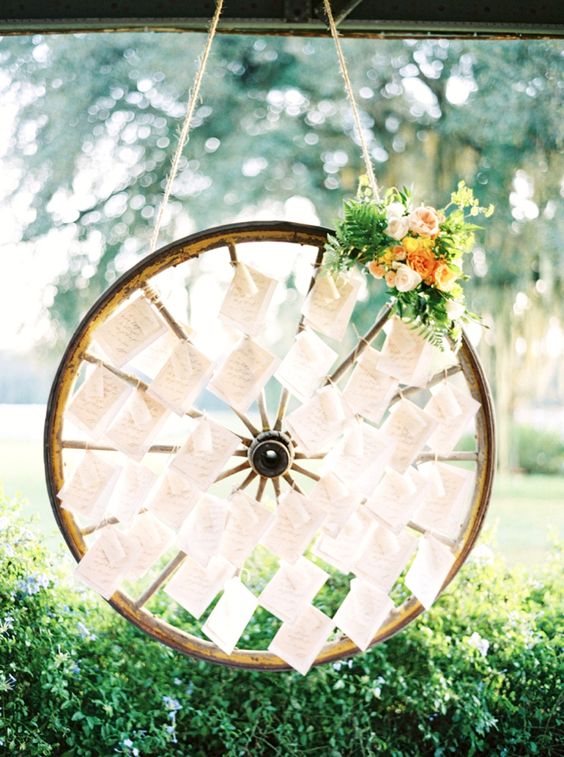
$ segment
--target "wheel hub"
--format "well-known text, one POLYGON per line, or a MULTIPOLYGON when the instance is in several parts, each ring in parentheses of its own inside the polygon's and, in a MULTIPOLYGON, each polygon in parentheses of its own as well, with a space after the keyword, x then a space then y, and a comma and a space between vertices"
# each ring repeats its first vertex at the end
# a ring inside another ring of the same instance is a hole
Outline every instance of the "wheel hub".
POLYGON ((248 450, 248 458, 254 471, 263 477, 274 478, 283 475, 291 466, 293 459, 293 450, 291 440, 285 433, 278 431, 264 431, 254 438, 248 450))

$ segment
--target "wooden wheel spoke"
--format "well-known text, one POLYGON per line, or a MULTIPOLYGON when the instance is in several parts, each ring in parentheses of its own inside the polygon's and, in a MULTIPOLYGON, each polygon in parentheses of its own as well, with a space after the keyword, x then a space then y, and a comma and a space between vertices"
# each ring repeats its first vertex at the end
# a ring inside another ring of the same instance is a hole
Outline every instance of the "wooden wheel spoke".
POLYGON ((266 398, 264 389, 262 389, 260 393, 257 401, 262 425, 262 430, 265 431, 270 429, 266 403, 266 398))
POLYGON ((265 491, 266 485, 268 480, 265 476, 261 476, 259 480, 258 487, 257 486, 256 500, 260 502, 261 501, 265 491))
POLYGON ((142 608, 147 602, 166 582, 188 556, 181 550, 167 565, 158 576, 138 599, 135 603, 136 608, 142 608))
POLYGON ((182 341, 188 341, 188 335, 184 329, 172 315, 164 303, 155 289, 149 284, 144 284, 143 291, 148 300, 153 304, 173 333, 182 341))
POLYGON ((223 472, 217 476, 214 483, 221 481, 231 476, 248 469, 250 466, 248 461, 246 461, 234 467, 223 472))
POLYGON ((274 490, 275 496, 275 498, 278 504, 281 494, 281 488, 279 476, 274 478, 270 479, 274 490))
POLYGON ((247 476, 241 484, 237 487, 236 486, 236 491, 245 489, 257 476, 258 475, 255 470, 250 470, 249 474, 247 476))
POLYGON ((390 402, 390 407, 396 403, 401 399, 407 397, 412 396, 426 389, 429 389, 439 383, 443 380, 462 371, 462 366, 458 363, 445 370, 441 371, 433 376, 424 387, 418 387, 414 386, 406 387, 397 392, 392 398, 390 402))
POLYGON ((476 451, 454 451, 447 454, 436 454, 432 452, 424 452, 418 455, 415 462, 442 461, 464 461, 477 462, 479 458, 479 453, 476 451))
POLYGON ((257 436, 260 432, 252 422, 245 415, 241 413, 231 406, 230 406, 233 411, 250 432, 253 436, 257 436))
POLYGON ((319 481, 321 477, 319 475, 304 468, 300 464, 293 463, 292 470, 303 475, 312 479, 312 480, 319 481))
POLYGON ((294 479, 289 472, 283 474, 284 480, 289 484, 292 489, 303 495, 305 494, 304 492, 294 479))
POLYGON ((97 524, 92 525, 81 529, 80 530, 81 535, 85 536, 90 535, 95 532, 104 528, 109 525, 113 525, 119 523, 118 518, 114 517, 104 519, 97 524))

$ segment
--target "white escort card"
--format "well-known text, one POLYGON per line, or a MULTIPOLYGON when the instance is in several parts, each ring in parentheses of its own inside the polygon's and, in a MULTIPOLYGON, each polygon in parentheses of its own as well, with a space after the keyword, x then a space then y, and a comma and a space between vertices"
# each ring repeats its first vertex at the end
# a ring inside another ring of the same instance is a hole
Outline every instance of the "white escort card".
POLYGON ((235 266, 235 273, 220 310, 220 315, 229 325, 233 325, 251 336, 255 336, 264 324, 265 315, 274 294, 278 282, 253 268, 239 261, 235 266))
POLYGON ((317 565, 301 556, 295 564, 281 563, 280 567, 259 596, 259 604, 279 619, 285 622, 293 622, 301 612, 313 599, 330 576, 317 565))
POLYGON ((409 469, 403 476, 399 474, 391 468, 387 468, 382 479, 366 503, 366 507, 395 532, 401 530, 409 521, 413 513, 420 503, 417 493, 418 489, 411 477, 409 469))
POLYGON ((318 274, 311 290, 307 296, 303 306, 302 311, 306 324, 327 336, 339 341, 343 339, 356 302, 359 290, 362 283, 362 277, 354 271, 346 273, 337 273, 327 272, 318 274))
POLYGON ((437 597, 455 561, 456 557, 449 548, 432 537, 427 535, 420 538, 417 554, 405 578, 405 584, 426 609, 430 608, 437 597))
POLYGON ((385 593, 389 592, 414 553, 417 545, 417 537, 405 529, 397 535, 383 525, 378 524, 363 547, 354 567, 354 573, 359 577, 377 586, 385 593))
POLYGON ((208 494, 204 494, 192 511, 178 533, 177 541, 179 548, 200 564, 205 567, 214 556, 218 554, 226 522, 229 506, 227 501, 208 494))
POLYGON ((266 530, 274 520, 274 513, 264 507, 258 502, 250 497, 242 491, 236 491, 230 496, 229 501, 230 506, 226 526, 222 536, 220 547, 220 553, 234 565, 242 569, 245 560, 251 553, 266 530))
POLYGON ((106 514, 115 516, 123 524, 128 524, 139 511, 149 496, 157 480, 157 476, 150 470, 141 464, 127 461, 121 472, 120 476, 109 503, 106 514))
POLYGON ((248 337, 244 337, 235 347, 214 375, 207 389, 241 413, 245 413, 273 374, 279 362, 278 358, 273 354, 248 337))
POLYGON ((188 557, 176 572, 165 588, 165 592, 186 610, 198 620, 221 590, 222 591, 226 583, 233 575, 236 567, 220 556, 211 558, 206 568, 188 557))
POLYGON ((424 410, 437 421, 439 425, 428 441, 428 445, 433 452, 444 455, 452 451, 465 431, 469 423, 482 406, 468 394, 458 390, 446 382, 442 382, 431 390, 432 396, 424 410))
POLYGON ((130 553, 131 559, 127 569, 127 577, 135 579, 142 577, 162 556, 173 542, 173 532, 147 511, 135 517, 126 533, 131 541, 130 553))
POLYGON ((177 343, 169 358, 148 389, 148 393, 155 397, 175 413, 182 415, 188 411, 205 386, 213 371, 213 362, 187 340, 177 343))
POLYGON ((183 446, 171 461, 171 466, 187 478, 195 486, 203 490, 207 489, 213 482, 240 443, 240 438, 221 425, 203 416, 198 422, 183 446))
POLYGON ((78 564, 74 574, 79 580, 95 590, 105 599, 109 599, 118 589, 131 563, 132 555, 132 542, 128 536, 115 527, 108 526, 101 531, 97 539, 90 547, 78 564))
POLYGON ((291 490, 281 497, 278 506, 273 523, 262 537, 261 543, 276 555, 290 563, 295 563, 304 552, 316 531, 320 526, 325 518, 325 514, 322 508, 311 500, 295 491, 291 490))
POLYGON ((437 362, 437 355, 440 351, 412 329, 403 321, 396 316, 391 319, 391 327, 383 346, 379 362, 379 369, 397 379, 403 384, 414 386, 425 386, 431 376, 432 370, 431 365, 437 362))
POLYGON ((320 390, 311 398, 286 417, 286 424, 296 442, 305 453, 312 454, 329 448, 342 432, 347 416, 338 389, 331 385, 320 390))
POLYGON ((133 387, 102 366, 98 365, 93 370, 73 397, 66 410, 66 417, 87 433, 94 439, 98 439, 104 432, 115 415, 120 409, 133 391, 133 387))
POLYGON ((394 607, 394 604, 387 594, 377 587, 358 578, 353 578, 350 584, 350 590, 333 619, 336 626, 348 636, 360 650, 365 651, 394 607))
POLYGON ((301 401, 305 401, 324 383, 330 368, 337 357, 337 353, 310 329, 304 329, 297 335, 294 343, 286 355, 275 374, 278 381, 301 401))
POLYGON ((443 489, 442 495, 431 489, 426 492, 424 500, 414 513, 412 519, 415 524, 427 530, 452 540, 457 540, 465 523, 468 513, 470 496, 475 478, 474 472, 460 467, 443 463, 429 462, 418 467, 426 476, 433 470, 439 473, 443 489))
POLYGON ((226 583, 224 592, 205 623, 202 627, 202 632, 227 654, 231 654, 235 648, 245 628, 248 624, 258 604, 257 598, 241 582, 238 578, 234 577, 226 583))
POLYGON ((196 487, 186 478, 169 467, 163 474, 159 481, 158 487, 151 497, 148 508, 159 520, 175 530, 179 529, 203 494, 201 490, 196 487))
POLYGON ((406 399, 402 399, 391 408, 389 417, 381 428, 382 433, 395 442, 395 449, 393 457, 389 464, 399 473, 404 473, 415 459, 437 426, 436 420, 412 402, 406 399))
POLYGON ((317 541, 313 550, 314 554, 328 564, 345 573, 351 571, 375 527, 374 520, 364 507, 360 507, 350 516, 335 538, 322 533, 317 541))
POLYGON ((137 390, 129 399, 106 433, 107 439, 120 451, 139 462, 147 452, 151 444, 166 421, 170 411, 159 402, 143 391, 137 390))
POLYGON ((97 328, 94 338, 103 351, 117 367, 122 367, 166 331, 166 325, 151 304, 144 297, 139 297, 131 302, 97 328))
POLYGON ((283 623, 267 649, 279 657, 303 675, 308 672, 334 628, 334 621, 315 607, 309 605, 293 623, 283 623))
POLYGON ((361 497, 355 494, 351 494, 346 486, 332 473, 327 473, 318 481, 311 491, 310 498, 324 509, 326 513, 326 518, 323 524, 323 531, 331 536, 336 536, 345 523, 360 503, 361 497))
POLYGON ((394 453, 395 447, 394 441, 378 430, 365 423, 353 423, 337 447, 326 457, 324 469, 328 472, 333 471, 352 493, 358 493, 364 496, 369 496, 380 479, 385 467, 390 461, 394 453))
POLYGON ((380 352, 368 346, 361 355, 347 384, 343 393, 343 397, 353 412, 375 423, 380 422, 399 384, 398 380, 378 369, 380 352))
POLYGON ((121 471, 120 467, 109 463, 102 456, 87 450, 82 457, 71 479, 67 481, 57 495, 61 501, 61 506, 74 514, 86 518, 93 523, 100 522, 105 512, 109 498, 118 480, 121 471))

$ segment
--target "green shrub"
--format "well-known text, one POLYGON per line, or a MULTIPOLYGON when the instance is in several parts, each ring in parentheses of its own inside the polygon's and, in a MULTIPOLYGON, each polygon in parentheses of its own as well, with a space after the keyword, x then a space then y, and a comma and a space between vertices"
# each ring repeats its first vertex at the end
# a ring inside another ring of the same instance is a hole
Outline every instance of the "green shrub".
POLYGON ((432 610, 388 642, 350 660, 314 670, 304 678, 296 674, 266 674, 232 670, 190 660, 145 637, 94 596, 70 586, 66 577, 70 560, 50 556, 12 503, 0 505, 0 753, 11 755, 153 755, 158 756, 265 755, 337 757, 341 755, 475 755, 562 754, 562 714, 558 707, 559 678, 557 630, 561 609, 561 584, 556 560, 536 577, 506 567, 483 546, 432 610))
POLYGON ((518 461, 519 467, 528 473, 555 475, 564 473, 564 442, 557 433, 543 431, 530 427, 519 427, 517 435, 518 455, 518 461))

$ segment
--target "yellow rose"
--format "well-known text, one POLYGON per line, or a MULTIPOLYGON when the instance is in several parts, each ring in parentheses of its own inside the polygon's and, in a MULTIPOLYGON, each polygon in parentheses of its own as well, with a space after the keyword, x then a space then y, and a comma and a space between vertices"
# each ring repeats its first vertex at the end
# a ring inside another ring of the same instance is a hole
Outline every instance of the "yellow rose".
POLYGON ((454 285, 455 285, 456 273, 452 271, 446 263, 440 262, 436 267, 434 273, 434 280, 437 288, 443 291, 451 291, 454 285))

